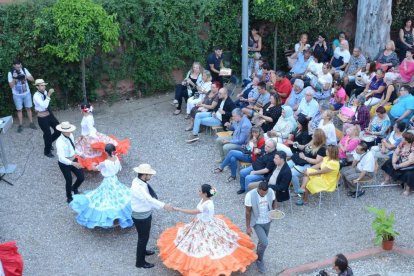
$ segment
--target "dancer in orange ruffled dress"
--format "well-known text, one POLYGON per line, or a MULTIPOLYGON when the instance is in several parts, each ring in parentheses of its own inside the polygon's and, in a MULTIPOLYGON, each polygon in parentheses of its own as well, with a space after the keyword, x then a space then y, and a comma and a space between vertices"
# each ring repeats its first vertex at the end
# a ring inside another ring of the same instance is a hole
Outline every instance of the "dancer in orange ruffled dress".
POLYGON ((229 275, 233 272, 238 271, 244 272, 247 266, 256 260, 257 256, 253 251, 255 246, 249 236, 241 232, 239 228, 228 219, 223 216, 214 216, 214 204, 211 198, 217 191, 208 184, 202 184, 200 191, 200 197, 202 198, 196 209, 191 210, 178 208, 174 208, 174 210, 188 214, 197 215, 193 221, 187 224, 179 223, 174 227, 168 229, 162 233, 157 243, 160 249, 160 257, 166 266, 180 272, 181 274, 189 276, 222 275, 229 275))
POLYGON ((98 164, 106 160, 107 156, 105 152, 105 145, 109 143, 115 145, 116 149, 116 154, 119 156, 127 154, 131 142, 127 139, 122 141, 113 136, 108 136, 97 131, 94 125, 94 118, 92 114, 93 108, 89 103, 85 103, 81 105, 81 111, 83 115, 83 118, 81 122, 81 137, 76 141, 75 145, 76 149, 85 157, 80 159, 78 156, 78 161, 81 165, 84 168, 91 171, 93 164, 98 164))

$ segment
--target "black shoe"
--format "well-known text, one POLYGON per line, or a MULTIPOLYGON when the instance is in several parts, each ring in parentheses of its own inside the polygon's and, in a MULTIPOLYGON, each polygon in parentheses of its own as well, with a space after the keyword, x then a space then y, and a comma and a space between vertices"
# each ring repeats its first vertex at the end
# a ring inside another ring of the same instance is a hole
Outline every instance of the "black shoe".
POLYGON ((55 149, 52 145, 51 147, 51 151, 53 151, 55 149))
MULTIPOLYGON (((358 191, 358 197, 360 197, 364 195, 365 194, 365 190, 360 190, 362 191, 358 191)), ((356 198, 356 192, 353 196, 352 194, 352 198, 356 198)))
POLYGON ((350 197, 355 195, 356 193, 357 192, 349 191, 348 190, 347 196, 349 196, 350 197))
POLYGON ((74 199, 71 197, 69 198, 67 198, 67 203, 69 203, 74 199))
POLYGON ((237 191, 238 196, 239 195, 245 193, 245 190, 239 189, 241 190, 237 191))
POLYGON ((49 153, 47 154, 44 155, 50 158, 54 158, 55 156, 51 153, 49 153))
POLYGON ((79 194, 79 193, 78 189, 72 189, 73 193, 75 194, 79 194))
POLYGON ((155 251, 150 250, 146 250, 145 255, 148 256, 156 254, 155 253, 155 251))
POLYGON ((154 267, 155 265, 151 263, 146 262, 146 263, 142 265, 138 265, 135 267, 140 268, 144 268, 146 269, 154 267))

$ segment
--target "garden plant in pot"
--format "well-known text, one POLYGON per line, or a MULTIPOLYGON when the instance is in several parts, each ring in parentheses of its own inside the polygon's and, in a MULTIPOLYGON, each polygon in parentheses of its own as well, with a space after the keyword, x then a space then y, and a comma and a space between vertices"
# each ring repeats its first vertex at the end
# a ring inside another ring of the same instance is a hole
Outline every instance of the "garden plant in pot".
POLYGON ((400 234, 394 230, 395 218, 395 212, 390 213, 392 214, 387 215, 385 209, 380 209, 373 207, 367 207, 368 211, 376 215, 375 219, 372 222, 372 227, 375 232, 376 236, 374 243, 376 245, 380 245, 382 242, 382 248, 385 250, 392 250, 395 237, 400 234))

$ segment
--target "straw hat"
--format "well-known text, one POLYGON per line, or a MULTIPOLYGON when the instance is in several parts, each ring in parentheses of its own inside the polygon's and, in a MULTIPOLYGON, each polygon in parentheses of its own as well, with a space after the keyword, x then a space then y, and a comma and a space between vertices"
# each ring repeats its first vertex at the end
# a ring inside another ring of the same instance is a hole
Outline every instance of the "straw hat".
POLYGON ((153 169, 151 167, 149 164, 142 164, 137 167, 133 168, 133 169, 136 173, 143 174, 155 175, 156 173, 157 172, 153 169))
POLYGON ((76 130, 76 126, 73 125, 68 122, 62 122, 62 123, 56 126, 56 129, 61 132, 72 132, 76 130))
POLYGON ((36 79, 34 84, 35 86, 42 85, 46 85, 49 83, 47 83, 42 79, 36 79))

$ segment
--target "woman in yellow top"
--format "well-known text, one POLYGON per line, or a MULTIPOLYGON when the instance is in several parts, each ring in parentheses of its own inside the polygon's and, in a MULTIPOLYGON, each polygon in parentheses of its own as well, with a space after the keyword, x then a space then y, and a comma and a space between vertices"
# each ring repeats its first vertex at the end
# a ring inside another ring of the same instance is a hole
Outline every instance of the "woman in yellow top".
POLYGON ((332 192, 336 189, 336 185, 338 180, 338 176, 340 168, 339 157, 339 152, 338 147, 330 144, 327 148, 327 156, 323 158, 322 162, 313 166, 305 171, 303 177, 301 189, 299 189, 299 193, 303 194, 303 199, 299 199, 295 204, 300 206, 306 204, 309 192, 312 194, 324 191, 332 192))

